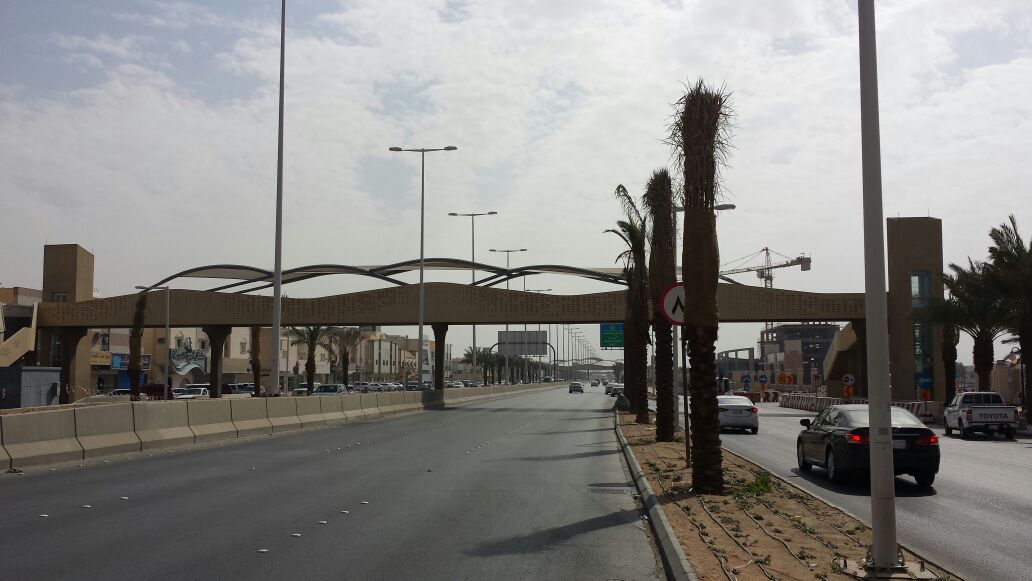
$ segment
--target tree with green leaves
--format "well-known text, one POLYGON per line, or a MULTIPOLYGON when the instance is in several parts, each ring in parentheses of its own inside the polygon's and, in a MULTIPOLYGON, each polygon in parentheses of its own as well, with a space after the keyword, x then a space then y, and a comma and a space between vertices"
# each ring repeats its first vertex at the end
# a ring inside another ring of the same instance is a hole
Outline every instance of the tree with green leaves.
POLYGON ((262 386, 261 367, 261 333, 262 327, 253 325, 250 329, 250 348, 249 353, 252 376, 252 380, 254 385, 254 395, 259 396, 263 394, 262 386))
POLYGON ((676 427, 676 410, 674 406, 674 379, 672 326, 661 313, 661 296, 664 290, 676 282, 675 255, 676 223, 674 217, 672 180, 666 168, 654 171, 648 183, 642 199, 650 220, 649 287, 652 304, 652 327, 655 338, 655 357, 656 363, 655 378, 657 403, 656 408, 656 441, 673 441, 676 427))
POLYGON ((342 382, 345 386, 349 386, 349 376, 351 357, 358 349, 361 339, 361 333, 359 327, 331 327, 326 332, 325 338, 321 344, 329 353, 331 360, 335 358, 342 382))
MULTIPOLYGON (((1020 235, 1014 215, 1010 215, 1008 222, 994 228, 989 232, 993 243, 988 252, 992 263, 992 277, 994 286, 1001 292, 1010 313, 1008 330, 1018 344, 1024 362, 1024 355, 1028 353, 1027 349, 1032 343, 1032 240, 1028 245, 1020 235)), ((1025 372, 1023 389, 1026 416, 1032 423, 1032 373, 1025 372)))
POLYGON ((307 392, 309 395, 314 391, 315 373, 316 364, 315 361, 315 356, 317 348, 324 343, 330 328, 326 326, 305 326, 301 327, 294 327, 288 328, 286 334, 291 345, 303 346, 306 351, 306 356, 305 369, 307 381, 307 392))
POLYGON ((626 249, 618 255, 617 261, 624 261, 624 274, 628 284, 624 330, 625 372, 625 392, 638 423, 650 423, 646 385, 647 381, 649 330, 649 298, 647 253, 648 237, 648 223, 623 185, 618 185, 615 194, 626 214, 625 219, 617 220, 617 229, 608 229, 604 232, 616 234, 626 244, 626 249))
POLYGON ((1007 302, 995 287, 991 264, 984 262, 974 261, 969 258, 967 268, 956 264, 949 264, 950 273, 943 274, 944 284, 951 296, 949 300, 933 305, 932 314, 935 319, 947 325, 952 324, 955 328, 971 337, 973 341, 973 362, 978 380, 978 391, 990 391, 990 376, 994 363, 994 342, 1007 332, 1010 315, 1007 302))
POLYGON ((677 102, 668 140, 683 171, 684 219, 682 269, 686 301, 684 339, 690 361, 691 425, 691 451, 693 490, 698 493, 720 493, 723 489, 722 450, 720 445, 715 352, 719 320, 717 300, 719 269, 719 249, 716 230, 715 207, 720 187, 720 169, 724 164, 729 149, 731 112, 729 94, 722 88, 713 88, 700 79, 690 86, 677 102))

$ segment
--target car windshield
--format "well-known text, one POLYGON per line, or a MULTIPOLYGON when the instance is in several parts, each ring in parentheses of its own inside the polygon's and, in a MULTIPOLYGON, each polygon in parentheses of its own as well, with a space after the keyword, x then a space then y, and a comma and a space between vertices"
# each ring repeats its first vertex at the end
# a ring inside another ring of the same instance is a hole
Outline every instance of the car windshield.
POLYGON ((319 392, 334 392, 338 389, 336 388, 338 387, 330 385, 326 385, 324 386, 320 386, 314 391, 319 392))
MULTIPOLYGON (((904 409, 896 407, 891 407, 891 423, 893 427, 924 427, 924 423, 911 413, 904 409)), ((842 410, 848 417, 851 423, 856 426, 869 426, 869 410, 865 408, 856 410, 842 410)))
POLYGON ((201 395, 203 392, 203 388, 190 388, 185 391, 185 394, 190 395, 201 395))

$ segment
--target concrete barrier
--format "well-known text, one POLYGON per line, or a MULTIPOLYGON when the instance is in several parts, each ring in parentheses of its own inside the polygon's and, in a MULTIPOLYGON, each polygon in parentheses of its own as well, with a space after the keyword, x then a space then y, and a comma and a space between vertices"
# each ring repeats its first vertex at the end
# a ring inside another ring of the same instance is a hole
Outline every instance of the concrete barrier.
MULTIPOLYGON (((415 411, 424 409, 423 400, 423 393, 417 392, 398 392, 402 399, 400 406, 404 411, 415 411)), ((442 393, 438 390, 433 390, 424 393, 442 393)))
POLYGON ((132 404, 127 402, 108 405, 81 407, 75 409, 75 434, 83 450, 84 459, 106 455, 141 451, 142 447, 141 441, 135 432, 132 404))
POLYGON ((390 415, 399 412, 396 405, 392 400, 392 392, 381 392, 376 394, 376 407, 382 415, 390 415))
POLYGON ((325 425, 326 421, 323 415, 320 400, 323 396, 307 396, 305 397, 296 398, 296 405, 297 415, 300 420, 303 427, 325 425))
POLYGON ((395 408, 398 413, 409 412, 417 409, 421 409, 421 405, 419 406, 408 404, 405 399, 405 392, 391 392, 391 403, 395 408))
POLYGON ((297 414, 296 397, 275 397, 271 398, 266 398, 268 413, 268 418, 272 426, 274 433, 301 428, 303 424, 297 414))
POLYGON ((426 392, 418 393, 423 409, 442 409, 445 407, 446 399, 446 392, 434 391, 428 391, 426 392))
POLYGON ((187 405, 188 419, 189 425, 195 436, 195 442, 200 443, 215 440, 235 438, 238 436, 238 431, 232 420, 231 400, 224 399, 188 400, 187 405))
POLYGON ((183 444, 194 443, 194 432, 190 429, 187 407, 187 401, 165 401, 161 402, 132 402, 136 433, 140 437, 142 450, 146 450, 183 444))
POLYGON ((318 396, 323 416, 327 425, 339 425, 344 423, 348 420, 343 411, 342 396, 318 396))
POLYGON ((263 434, 269 434, 273 432, 273 427, 268 417, 267 400, 270 398, 251 398, 247 399, 236 399, 230 400, 231 418, 239 437, 263 434))
POLYGON ((360 403, 362 409, 367 419, 369 419, 382 416, 382 414, 378 407, 377 398, 377 394, 369 393, 359 395, 360 403))
POLYGON ((11 462, 10 456, 2 445, 3 441, 2 430, 2 417, 0 417, 0 470, 8 470, 11 466, 10 462, 11 462))
POLYGON ((0 428, 5 449, 10 458, 10 466, 14 468, 57 462, 83 459, 83 450, 75 436, 75 424, 74 409, 4 415, 0 421, 0 428))
POLYGON ((341 395, 342 407, 348 422, 359 420, 363 420, 367 419, 366 413, 361 404, 361 396, 358 394, 341 395))

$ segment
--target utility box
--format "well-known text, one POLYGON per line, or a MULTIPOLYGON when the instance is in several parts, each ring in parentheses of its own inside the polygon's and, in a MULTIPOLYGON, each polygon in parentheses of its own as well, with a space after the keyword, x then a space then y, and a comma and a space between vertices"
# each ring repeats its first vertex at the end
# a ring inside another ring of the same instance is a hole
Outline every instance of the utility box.
POLYGON ((39 367, 19 366, 0 368, 0 409, 7 409, 56 405, 59 400, 60 367, 39 367))

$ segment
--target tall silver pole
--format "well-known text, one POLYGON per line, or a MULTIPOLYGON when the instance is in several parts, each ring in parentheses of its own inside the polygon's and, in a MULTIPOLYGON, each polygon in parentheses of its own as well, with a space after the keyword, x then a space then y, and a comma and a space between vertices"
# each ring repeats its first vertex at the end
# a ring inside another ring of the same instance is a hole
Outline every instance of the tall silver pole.
POLYGON ((170 400, 170 390, 169 385, 171 358, 170 335, 170 287, 166 286, 165 293, 166 304, 165 321, 166 357, 164 386, 164 400, 170 400))
MULTIPOLYGON (((280 392, 280 374, 281 309, 282 263, 282 217, 283 195, 282 189, 283 175, 284 96, 285 42, 285 12, 286 0, 281 0, 281 32, 280 55, 279 106, 276 215, 275 220, 275 247, 273 293, 273 355, 271 369, 272 380, 275 381, 275 391, 280 392)), ((260 385, 255 387, 260 391, 260 385)))
MULTIPOLYGON (((474 263, 471 268, 471 283, 476 283, 475 269, 475 221, 476 215, 471 215, 471 262, 474 263)), ((472 364, 474 375, 478 375, 477 360, 476 335, 476 324, 473 324, 472 329, 472 364)))
MULTIPOLYGON (((509 326, 507 322, 505 326, 506 352, 504 361, 505 363, 505 378, 511 385, 511 374, 509 366, 509 347, 510 339, 508 334, 509 330, 509 326)), ((511 252, 506 252, 506 270, 510 271, 510 258, 511 252)), ((507 271, 506 290, 508 291, 510 287, 510 281, 507 271)))
POLYGON ((423 386, 424 354, 423 325, 424 327, 424 233, 425 187, 425 152, 421 152, 421 203, 420 226, 420 255, 418 309, 418 329, 419 357, 417 365, 418 381, 421 390, 423 386))
POLYGON ((883 233, 884 218, 882 201, 875 19, 873 0, 858 0, 860 88, 862 143, 863 210, 867 343, 867 368, 870 423, 870 436, 872 545, 871 552, 873 562, 867 565, 876 573, 898 566, 894 496, 893 460, 891 442, 890 385, 887 318, 887 306, 883 233))
MULTIPOLYGON (((524 363, 524 373, 523 380, 529 383, 529 360, 526 336, 528 329, 526 322, 524 325, 524 333, 522 337, 522 347, 524 363)), ((524 274, 523 279, 523 290, 526 294, 526 277, 524 274)))

